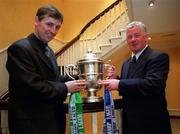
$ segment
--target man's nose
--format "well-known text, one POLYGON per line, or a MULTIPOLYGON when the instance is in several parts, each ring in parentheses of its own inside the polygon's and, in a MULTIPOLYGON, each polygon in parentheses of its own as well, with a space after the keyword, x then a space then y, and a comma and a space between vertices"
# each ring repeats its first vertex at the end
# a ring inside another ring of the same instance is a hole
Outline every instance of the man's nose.
POLYGON ((52 27, 51 29, 51 33, 56 34, 57 34, 58 30, 57 31, 56 27, 52 27))
POLYGON ((133 40, 137 39, 136 38, 133 34, 132 39, 133 40))

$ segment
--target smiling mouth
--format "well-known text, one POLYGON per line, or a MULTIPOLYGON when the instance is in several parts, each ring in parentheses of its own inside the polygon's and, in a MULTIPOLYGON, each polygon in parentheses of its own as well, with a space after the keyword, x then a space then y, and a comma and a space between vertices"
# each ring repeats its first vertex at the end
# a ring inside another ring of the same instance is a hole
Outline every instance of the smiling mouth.
POLYGON ((51 39, 55 37, 52 35, 47 35, 48 39, 51 39))

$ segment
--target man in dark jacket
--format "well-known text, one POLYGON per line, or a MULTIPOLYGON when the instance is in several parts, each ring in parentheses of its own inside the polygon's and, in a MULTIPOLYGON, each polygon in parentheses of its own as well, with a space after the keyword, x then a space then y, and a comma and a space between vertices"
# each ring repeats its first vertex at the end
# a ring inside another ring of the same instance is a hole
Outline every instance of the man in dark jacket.
POLYGON ((120 79, 117 77, 115 68, 107 69, 107 77, 112 79, 104 80, 103 82, 109 90, 118 90, 120 95, 122 96, 122 123, 123 125, 122 130, 122 134, 171 134, 170 118, 167 109, 167 105, 165 97, 165 93, 166 81, 168 76, 169 68, 169 58, 167 54, 163 53, 153 50, 147 45, 148 36, 145 25, 141 22, 135 22, 130 23, 127 27, 127 41, 129 48, 132 52, 132 56, 123 63, 120 79))
POLYGON ((8 58, 6 66, 9 73, 9 93, 10 97, 9 100, 8 119, 9 127, 10 134, 64 134, 66 124, 65 111, 63 103, 67 96, 67 92, 72 93, 84 88, 85 84, 85 80, 81 80, 67 81, 70 80, 68 77, 59 76, 58 68, 55 56, 52 50, 49 48, 47 43, 53 39, 57 33, 60 28, 63 21, 63 16, 54 6, 50 5, 46 5, 38 9, 35 19, 35 31, 29 35, 25 38, 17 41, 11 45, 8 49, 8 58))

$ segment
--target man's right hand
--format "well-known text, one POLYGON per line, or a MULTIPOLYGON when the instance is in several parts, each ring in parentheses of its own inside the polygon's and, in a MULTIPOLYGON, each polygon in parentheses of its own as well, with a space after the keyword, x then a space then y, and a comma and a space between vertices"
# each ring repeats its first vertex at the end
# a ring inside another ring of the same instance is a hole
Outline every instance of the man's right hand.
POLYGON ((65 83, 68 89, 68 93, 72 93, 82 90, 80 89, 85 89, 87 84, 88 83, 84 80, 75 80, 66 82, 65 83))

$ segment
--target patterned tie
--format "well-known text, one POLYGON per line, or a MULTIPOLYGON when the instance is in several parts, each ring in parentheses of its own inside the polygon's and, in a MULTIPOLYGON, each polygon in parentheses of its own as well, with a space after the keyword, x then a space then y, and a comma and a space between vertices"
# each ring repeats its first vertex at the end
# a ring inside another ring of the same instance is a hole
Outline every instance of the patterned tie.
POLYGON ((45 48, 45 54, 49 59, 51 56, 51 54, 50 49, 47 45, 45 48))
POLYGON ((54 70, 55 72, 57 68, 57 66, 56 59, 54 55, 48 46, 48 44, 45 48, 45 54, 49 59, 51 63, 51 65, 54 70))

